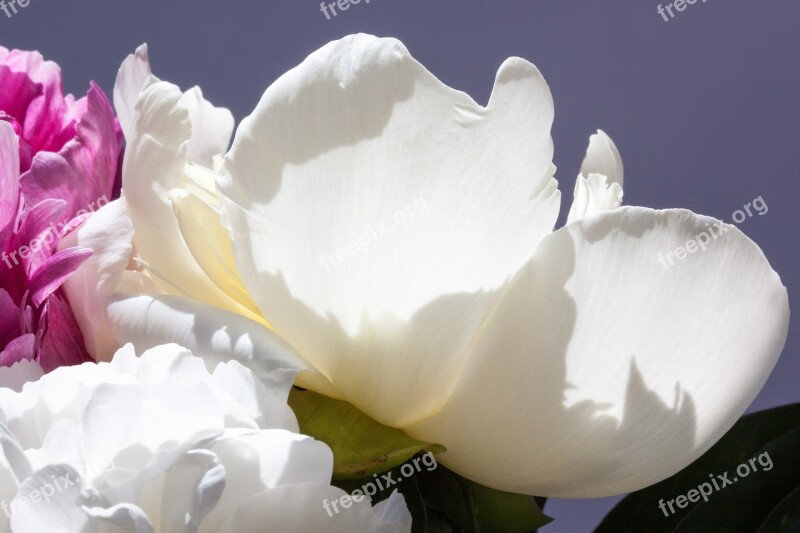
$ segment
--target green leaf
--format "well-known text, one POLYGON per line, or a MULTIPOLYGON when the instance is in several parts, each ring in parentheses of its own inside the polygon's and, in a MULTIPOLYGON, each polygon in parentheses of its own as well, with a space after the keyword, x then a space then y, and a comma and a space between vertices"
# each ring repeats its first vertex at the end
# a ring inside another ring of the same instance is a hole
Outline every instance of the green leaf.
POLYGON ((800 530, 800 485, 779 503, 761 525, 757 533, 795 533, 800 530))
POLYGON ((687 468, 664 481, 628 496, 613 509, 598 528, 597 532, 667 531, 755 531, 775 513, 797 487, 800 474, 800 403, 745 416, 709 451, 687 468), (675 513, 661 511, 659 504, 662 499, 666 503, 714 479, 722 483, 716 476, 725 474, 732 483, 708 494, 708 501, 690 502, 682 509, 674 504, 675 513), (740 475, 736 468, 748 463, 747 476, 740 475))
POLYGON ((385 426, 375 421, 347 402, 332 399, 310 391, 294 388, 290 393, 289 404, 296 414, 301 432, 325 443, 332 449, 334 456, 333 479, 357 479, 371 476, 373 474, 386 471, 405 462, 424 449, 433 453, 441 453, 445 451, 444 447, 435 443, 423 442, 409 437, 399 430, 385 426))
MULTIPOLYGON (((388 497, 394 489, 403 494, 413 519, 411 533, 452 533, 459 532, 482 533, 530 533, 553 520, 543 513, 535 497, 497 491, 474 483, 454 473, 441 465, 434 465, 430 468, 418 469, 408 478, 401 467, 389 471, 390 478, 398 482, 374 495, 372 501, 376 503, 388 497)), ((347 480, 334 482, 337 486, 348 492, 364 488, 367 484, 374 483, 374 477, 357 480, 347 480)))
POLYGON ((459 530, 478 533, 529 533, 549 523, 553 520, 544 514, 535 497, 499 491, 477 484, 460 476, 440 466, 437 470, 421 478, 421 490, 428 505, 441 509, 459 530))

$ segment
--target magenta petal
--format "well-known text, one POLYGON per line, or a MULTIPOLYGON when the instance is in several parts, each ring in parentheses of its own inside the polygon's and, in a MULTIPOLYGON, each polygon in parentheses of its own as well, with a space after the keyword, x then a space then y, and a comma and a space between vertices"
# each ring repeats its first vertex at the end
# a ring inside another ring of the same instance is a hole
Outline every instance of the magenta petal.
POLYGON ((34 152, 42 150, 58 151, 68 139, 73 136, 73 125, 68 122, 68 105, 72 102, 65 99, 63 95, 61 71, 59 66, 53 62, 44 60, 39 52, 29 52, 17 50, 9 51, 2 49, 0 53, 0 85, 3 89, 0 95, 0 108, 23 123, 22 137, 32 146, 34 152))
POLYGON ((12 126, 8 122, 0 122, 0 247, 4 247, 7 242, 17 217, 19 204, 19 174, 18 141, 12 126))
MULTIPOLYGON (((8 293, 8 292, 0 288, 0 347, 4 347, 10 342, 21 334, 21 327, 22 323, 20 310, 8 293)), ((0 366, 4 366, 2 363, 0 366)))
POLYGON ((40 152, 34 158, 30 170, 21 177, 21 187, 28 206, 50 198, 64 198, 67 202, 66 217, 70 219, 79 214, 95 210, 110 200, 116 175, 119 150, 114 114, 108 100, 96 84, 92 83, 85 100, 86 110, 77 125, 77 137, 65 145, 59 153, 40 152))
POLYGON ((74 318, 72 311, 61 290, 49 297, 42 317, 46 322, 41 344, 38 350, 37 359, 45 372, 49 372, 58 367, 76 365, 93 360, 86 350, 82 333, 74 318))
POLYGON ((5 348, 0 354, 0 366, 10 366, 22 360, 28 359, 32 359, 34 355, 35 339, 35 335, 31 334, 25 334, 9 342, 5 348))
POLYGON ((29 298, 33 305, 38 307, 55 291, 61 286, 72 273, 92 255, 92 250, 87 248, 76 248, 67 249, 57 253, 45 261, 31 276, 29 286, 29 298))
POLYGON ((23 214, 22 222, 19 229, 11 241, 11 248, 18 252, 19 262, 23 264, 25 273, 29 274, 38 268, 45 260, 51 256, 57 245, 63 223, 59 223, 63 215, 66 205, 65 201, 58 199, 50 199, 41 202, 27 212, 23 214))
POLYGON ((10 51, 0 46, 0 86, 4 89, 0 93, 0 109, 15 117, 25 117, 29 107, 33 101, 44 93, 43 87, 47 85, 61 87, 61 75, 60 68, 53 62, 44 61, 43 57, 37 52, 27 52, 16 50, 10 51))

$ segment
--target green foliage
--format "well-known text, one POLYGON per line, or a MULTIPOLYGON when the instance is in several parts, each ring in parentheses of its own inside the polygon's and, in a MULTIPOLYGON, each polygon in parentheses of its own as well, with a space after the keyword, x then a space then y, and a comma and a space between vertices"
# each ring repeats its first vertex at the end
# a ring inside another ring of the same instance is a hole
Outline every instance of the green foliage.
POLYGON ((659 483, 628 496, 610 512, 597 531, 601 533, 609 532, 742 531, 799 531, 800 516, 800 403, 745 416, 711 449, 686 469, 659 483), (659 501, 673 499, 710 480, 709 474, 716 476, 726 472, 732 483, 709 494, 707 503, 701 500, 666 516, 659 506, 659 501), (758 457, 772 463, 772 467, 765 471, 765 466, 756 461, 757 469, 749 468, 747 476, 741 476, 736 468, 758 457))

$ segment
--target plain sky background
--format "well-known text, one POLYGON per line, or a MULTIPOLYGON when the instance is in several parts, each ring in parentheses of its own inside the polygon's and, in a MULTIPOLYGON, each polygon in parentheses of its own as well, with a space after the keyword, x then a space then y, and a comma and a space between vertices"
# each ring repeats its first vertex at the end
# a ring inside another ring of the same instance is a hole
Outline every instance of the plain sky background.
MULTIPOLYGON (((10 48, 37 49, 63 66, 67 91, 83 94, 93 78, 110 94, 118 63, 141 42, 148 42, 155 71, 162 78, 183 86, 200 85, 211 102, 231 108, 238 121, 249 113, 268 84, 326 42, 357 31, 400 38, 416 58, 441 79, 486 104, 497 67, 509 56, 521 56, 535 63, 547 78, 555 98, 556 116, 553 132, 560 185, 566 212, 589 135, 601 127, 613 137, 622 152, 626 169, 625 204, 658 208, 681 207, 730 221, 732 212, 761 195, 769 208, 768 214, 748 219, 739 227, 759 244, 789 290, 791 307, 796 309, 800 295, 798 224, 800 129, 800 3, 796 0, 700 0, 667 23, 657 14, 657 0, 374 0, 361 2, 328 22, 316 0, 171 0, 167 1, 35 0, 10 19, 0 12, 0 44, 10 48)), ((795 312, 783 358, 751 410, 800 401, 799 314, 795 312)), ((616 500, 549 501, 546 510, 557 519, 546 533, 590 531, 616 500)))

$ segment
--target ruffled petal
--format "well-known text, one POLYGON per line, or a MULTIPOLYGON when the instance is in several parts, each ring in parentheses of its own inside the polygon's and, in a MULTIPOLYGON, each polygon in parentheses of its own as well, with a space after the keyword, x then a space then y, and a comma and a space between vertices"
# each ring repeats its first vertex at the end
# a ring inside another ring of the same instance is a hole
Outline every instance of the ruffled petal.
POLYGON ((21 186, 27 206, 31 206, 50 198, 59 198, 68 201, 63 223, 76 216, 93 211, 110 201, 116 175, 119 150, 114 114, 110 104, 100 88, 92 82, 85 101, 86 110, 80 116, 76 126, 76 136, 57 153, 41 152, 34 157, 31 169, 21 178, 21 186))
POLYGON ((137 105, 134 132, 128 140, 123 175, 123 184, 126 212, 136 229, 134 243, 139 260, 163 292, 179 296, 186 296, 216 306, 239 312, 243 307, 217 287, 202 270, 187 247, 174 213, 171 194, 174 189, 182 189, 188 185, 185 170, 189 162, 187 151, 193 128, 189 111, 181 102, 182 95, 178 88, 166 82, 158 82, 146 87, 141 94, 137 105))
POLYGON ((503 300, 474 345, 456 391, 441 413, 407 430, 412 436, 447 446, 439 461, 470 479, 498 489, 553 497, 597 497, 637 490, 668 477, 698 458, 734 424, 764 385, 785 344, 789 315, 787 292, 758 247, 734 227, 684 210, 659 211, 626 207, 566 226, 544 240, 529 265, 509 284, 503 300))

